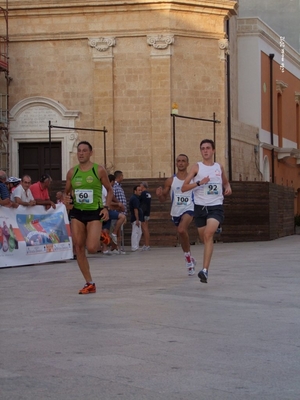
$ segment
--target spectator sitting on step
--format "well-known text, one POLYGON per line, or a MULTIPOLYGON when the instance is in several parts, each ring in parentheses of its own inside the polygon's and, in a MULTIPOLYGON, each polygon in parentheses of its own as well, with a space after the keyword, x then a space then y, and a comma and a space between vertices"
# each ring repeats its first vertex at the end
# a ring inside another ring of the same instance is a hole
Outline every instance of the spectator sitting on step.
MULTIPOLYGON (((102 230, 109 233, 111 230, 110 238, 111 236, 113 249, 110 253, 107 247, 104 243, 103 245, 103 254, 122 254, 124 252, 119 250, 119 245, 118 240, 120 236, 118 238, 118 233, 123 224, 126 222, 126 216, 122 213, 125 209, 123 203, 119 202, 118 201, 114 194, 111 202, 111 206, 109 210, 109 220, 104 222, 103 223, 102 230)), ((103 200, 103 204, 106 204, 106 197, 107 191, 103 186, 102 190, 103 200)), ((109 180, 112 187, 115 181, 114 175, 109 174, 109 180)))
MULTIPOLYGON (((113 188, 114 195, 118 202, 119 206, 115 209, 126 216, 127 212, 127 202, 126 198, 125 193, 121 185, 121 184, 123 180, 123 172, 118 170, 114 172, 114 175, 109 175, 109 177, 111 184, 113 188)), ((122 223, 121 226, 118 230, 117 235, 117 242, 122 244, 121 245, 121 249, 119 250, 117 245, 113 242, 112 245, 112 251, 116 250, 115 254, 116 252, 122 253, 120 254, 125 253, 123 246, 123 244, 121 238, 121 233, 122 223)), ((112 228, 113 228, 115 221, 114 219, 112 222, 112 228)), ((125 220, 124 224, 126 222, 126 218, 125 220)))

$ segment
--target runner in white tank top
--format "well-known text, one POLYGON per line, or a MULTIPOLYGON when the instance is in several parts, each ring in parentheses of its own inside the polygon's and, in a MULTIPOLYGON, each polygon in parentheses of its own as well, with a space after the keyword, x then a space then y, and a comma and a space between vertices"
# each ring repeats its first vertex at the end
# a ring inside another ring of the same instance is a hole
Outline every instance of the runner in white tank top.
POLYGON ((198 171, 197 175, 193 179, 194 182, 201 181, 209 175, 210 181, 194 189, 194 200, 195 204, 208 206, 221 205, 223 204, 223 200, 224 198, 223 193, 222 170, 220 164, 216 163, 210 166, 206 165, 202 162, 198 162, 198 171))
POLYGON ((172 183, 170 192, 171 202, 171 209, 170 213, 172 217, 179 217, 188 211, 194 212, 193 190, 188 191, 184 193, 182 193, 181 189, 185 179, 179 179, 175 174, 172 183))
POLYGON ((171 214, 173 222, 177 228, 177 232, 180 239, 180 243, 185 256, 186 266, 188 271, 188 275, 190 276, 194 275, 196 262, 194 258, 191 256, 189 235, 188 234, 188 228, 193 219, 194 214, 193 191, 182 193, 181 188, 184 181, 187 175, 187 169, 189 164, 187 155, 181 154, 176 158, 177 174, 165 180, 163 189, 162 187, 157 188, 156 194, 160 202, 164 202, 168 200, 169 196, 171 197, 172 206, 171 207, 171 214))
POLYGON ((203 264, 203 269, 199 271, 198 276, 201 282, 207 283, 208 275, 208 271, 213 251, 214 242, 213 241, 214 234, 219 225, 224 220, 223 203, 223 195, 229 195, 232 193, 230 184, 225 174, 224 168, 219 164, 214 162, 215 145, 212 140, 206 139, 200 143, 200 151, 204 162, 199 162, 193 165, 184 182, 182 189, 183 193, 194 190, 195 211, 195 223, 198 229, 200 240, 204 243, 203 264))

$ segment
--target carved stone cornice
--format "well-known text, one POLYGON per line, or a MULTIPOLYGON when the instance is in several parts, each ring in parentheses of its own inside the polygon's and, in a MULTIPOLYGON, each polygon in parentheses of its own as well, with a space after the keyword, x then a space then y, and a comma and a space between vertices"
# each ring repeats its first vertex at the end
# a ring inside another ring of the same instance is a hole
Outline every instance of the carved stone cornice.
POLYGON ((115 38, 111 37, 101 37, 97 38, 90 38, 88 42, 88 43, 90 46, 90 47, 94 48, 100 52, 104 52, 108 50, 111 47, 115 46, 116 42, 115 43, 115 38))
POLYGON ((276 91, 281 94, 282 94, 284 90, 288 87, 288 86, 289 85, 284 82, 280 80, 276 80, 276 91))
POLYGON ((148 45, 152 46, 156 49, 161 50, 167 49, 168 47, 174 43, 174 35, 148 35, 147 37, 147 41, 148 45))

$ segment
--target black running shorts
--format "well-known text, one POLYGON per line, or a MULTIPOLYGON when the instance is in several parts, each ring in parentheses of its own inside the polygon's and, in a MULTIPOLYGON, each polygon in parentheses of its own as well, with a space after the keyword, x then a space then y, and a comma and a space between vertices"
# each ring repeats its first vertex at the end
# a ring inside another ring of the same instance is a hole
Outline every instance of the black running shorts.
POLYGON ((198 205, 195 204, 194 209, 194 218, 196 227, 199 228, 206 226, 206 223, 207 219, 212 218, 217 220, 221 224, 223 223, 224 219, 224 212, 223 205, 210 206, 206 206, 198 205))
POLYGON ((70 210, 69 217, 72 222, 72 219, 76 219, 85 224, 86 224, 89 222, 97 220, 100 221, 101 217, 100 218, 101 209, 102 208, 100 208, 96 210, 81 210, 74 208, 70 210))

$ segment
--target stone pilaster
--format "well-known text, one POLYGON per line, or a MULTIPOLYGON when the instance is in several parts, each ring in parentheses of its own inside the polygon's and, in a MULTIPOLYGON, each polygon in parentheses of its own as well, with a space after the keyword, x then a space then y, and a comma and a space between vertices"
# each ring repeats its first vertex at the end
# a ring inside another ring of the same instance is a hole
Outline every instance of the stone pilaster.
POLYGON ((106 137, 106 147, 104 143, 104 132, 94 132, 93 135, 94 153, 98 156, 93 160, 103 165, 104 165, 106 160, 106 167, 112 167, 113 161, 114 132, 113 119, 113 106, 114 102, 113 83, 113 48, 116 44, 115 38, 111 37, 100 37, 96 38, 90 38, 88 43, 91 48, 92 58, 94 62, 93 79, 93 95, 94 103, 93 110, 95 129, 99 129, 103 130, 104 126, 107 130, 106 137))
POLYGON ((151 129, 151 140, 152 146, 151 150, 152 168, 152 176, 157 177, 169 176, 172 171, 172 152, 165 150, 172 148, 171 121, 170 115, 171 107, 171 65, 172 45, 174 41, 173 35, 152 35, 147 37, 147 42, 151 47, 150 54, 151 76, 151 118, 152 122, 151 129))

